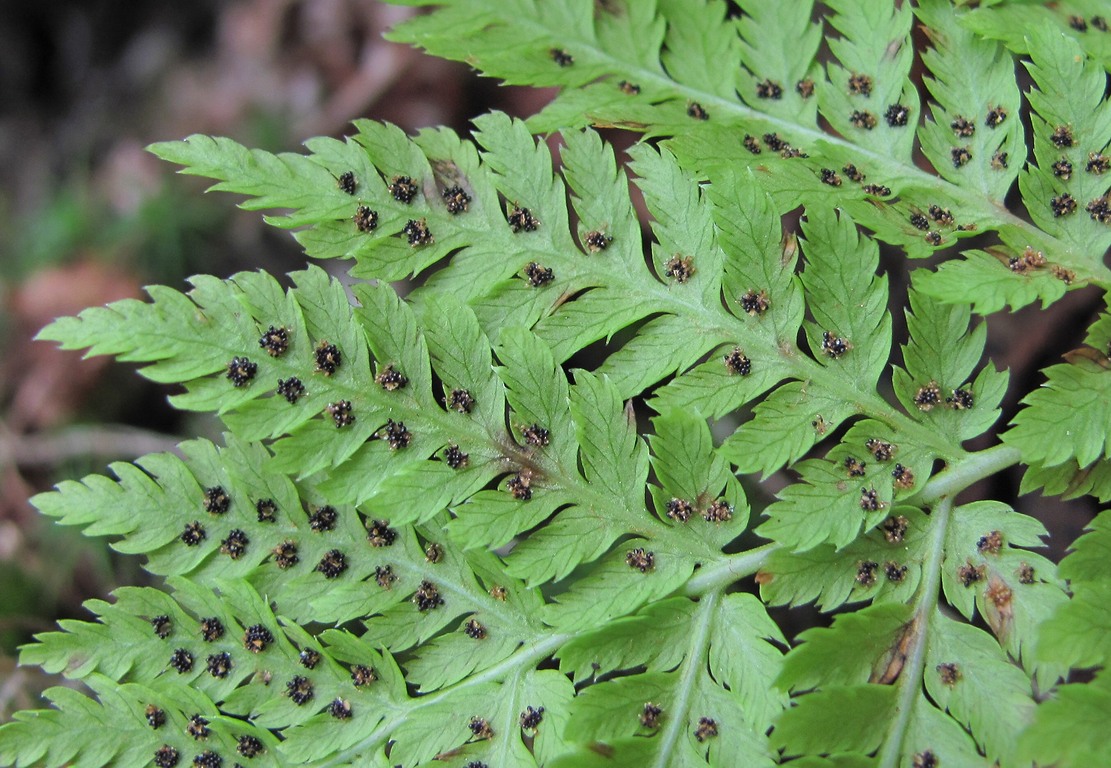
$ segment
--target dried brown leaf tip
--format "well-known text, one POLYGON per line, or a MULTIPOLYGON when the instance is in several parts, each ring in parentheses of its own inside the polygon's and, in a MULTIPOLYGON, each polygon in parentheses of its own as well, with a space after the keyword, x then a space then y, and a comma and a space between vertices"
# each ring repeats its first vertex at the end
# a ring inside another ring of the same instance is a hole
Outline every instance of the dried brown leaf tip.
POLYGON ((377 229, 379 221, 379 216, 378 212, 365 205, 358 205, 352 218, 358 232, 369 233, 377 229))
POLYGON ((530 209, 521 207, 515 205, 507 217, 507 220, 511 229, 514 233, 535 231, 540 226, 540 220, 533 215, 530 209))
POLYGON ((423 217, 415 220, 412 219, 408 220, 402 231, 411 247, 415 247, 433 244, 435 240, 427 224, 427 220, 423 217))
POLYGON ((530 262, 525 268, 524 273, 525 277, 533 288, 537 288, 550 282, 554 279, 554 271, 550 268, 544 267, 535 262, 530 262))
POLYGON ((645 702, 641 713, 639 717, 639 721, 645 728, 655 729, 659 727, 663 712, 662 708, 658 705, 652 702, 645 702))
POLYGON ((1000 531, 994 530, 982 536, 977 540, 977 549, 981 554, 992 555, 998 555, 1003 547, 1003 537, 1000 531))
POLYGON ((855 580, 858 584, 864 587, 872 587, 876 582, 876 573, 879 568, 879 564, 874 561, 863 561, 858 564, 855 580))
POLYGON ((970 563, 966 563, 958 567, 956 574, 959 582, 966 588, 982 580, 986 577, 987 570, 985 565, 974 566, 970 563))
POLYGON ((912 470, 897 462, 891 473, 894 487, 898 490, 908 490, 914 487, 915 481, 915 476, 912 470))
POLYGON ((719 523, 727 522, 732 519, 735 508, 723 499, 719 499, 711 503, 702 513, 702 518, 708 522, 719 523))
POLYGON ((694 733, 696 740, 701 743, 710 738, 718 736, 718 724, 714 719, 707 717, 700 717, 694 733))
POLYGON ((389 191, 395 200, 407 204, 411 203, 418 192, 418 186, 410 176, 394 176, 388 186, 389 191))
POLYGON ((743 311, 750 316, 760 316, 770 308, 770 301, 766 291, 750 289, 746 293, 742 295, 738 301, 743 311))
POLYGON ((844 460, 843 465, 849 477, 861 477, 865 475, 866 469, 866 463, 859 460, 852 456, 847 456, 844 460))
POLYGON ((735 348, 723 357, 725 366, 730 375, 748 376, 752 371, 751 361, 743 352, 740 348, 735 348))
POLYGON ((914 396, 913 400, 918 409, 922 411, 927 412, 941 403, 941 392, 936 381, 932 381, 925 385, 919 388, 914 396))
POLYGON ((259 347, 263 349, 272 357, 278 357, 282 355, 287 351, 289 342, 289 333, 287 329, 283 327, 276 327, 272 325, 261 336, 258 341, 259 347))
POLYGON ((888 543, 895 544, 902 543, 908 529, 908 519, 902 515, 889 517, 882 523, 881 528, 885 539, 888 543))
POLYGON ((597 253, 604 250, 612 243, 614 238, 599 230, 594 230, 586 233, 583 237, 583 243, 589 252, 593 253, 597 253))
POLYGON ((695 273, 695 269, 693 265, 693 258, 689 256, 683 258, 676 254, 665 263, 665 268, 664 275, 675 280, 678 284, 683 284, 689 281, 695 273))
POLYGON ((646 573, 654 569, 654 553, 638 547, 627 552, 625 559, 626 564, 630 567, 643 573, 646 573))

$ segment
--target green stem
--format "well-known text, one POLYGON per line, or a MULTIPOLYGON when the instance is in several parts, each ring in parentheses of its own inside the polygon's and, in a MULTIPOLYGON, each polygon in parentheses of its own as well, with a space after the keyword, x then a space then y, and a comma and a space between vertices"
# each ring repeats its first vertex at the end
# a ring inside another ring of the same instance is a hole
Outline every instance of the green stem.
POLYGON ((942 560, 945 552, 944 543, 952 508, 952 500, 946 496, 933 510, 931 517, 932 532, 926 560, 923 564, 924 579, 920 585, 910 631, 914 633, 898 683, 899 687, 898 704, 877 763, 877 768, 898 768, 905 736, 916 701, 922 690, 926 652, 928 623, 936 611, 939 595, 942 560))
POLYGON ((696 572, 683 589, 683 593, 689 596, 696 596, 718 591, 747 576, 755 573, 766 563, 770 556, 782 546, 775 541, 738 554, 727 556, 711 565, 705 566, 696 572))
POLYGON ((969 455, 960 461, 950 464, 947 468, 930 479, 913 501, 923 506, 930 506, 943 499, 951 499, 973 483, 997 473, 1019 462, 1021 457, 1020 450, 1004 444, 1000 444, 969 455))
POLYGON ((720 590, 702 596, 693 620, 690 642, 677 692, 678 696, 669 708, 665 710, 666 724, 660 736, 660 742, 653 768, 665 768, 680 761, 672 761, 672 755, 688 721, 691 699, 700 675, 705 673, 709 644, 710 630, 721 595, 720 590))

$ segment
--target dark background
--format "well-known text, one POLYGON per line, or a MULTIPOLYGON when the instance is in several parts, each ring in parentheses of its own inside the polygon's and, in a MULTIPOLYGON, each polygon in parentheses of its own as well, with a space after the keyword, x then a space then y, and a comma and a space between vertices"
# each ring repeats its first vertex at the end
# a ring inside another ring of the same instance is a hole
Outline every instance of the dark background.
MULTIPOLYGON (((394 122, 408 131, 441 124, 466 132, 469 118, 495 108, 523 117, 541 108, 549 92, 501 87, 460 64, 444 62, 380 39, 383 31, 413 11, 368 0, 195 0, 189 3, 7 0, 0 5, 0 624, 0 723, 19 709, 39 706, 38 691, 59 681, 14 665, 17 647, 64 616, 84 617, 80 602, 147 579, 134 558, 117 558, 105 544, 39 518, 26 499, 60 480, 103 471, 108 462, 168 449, 185 436, 218 436, 218 425, 209 417, 175 413, 166 404, 166 391, 135 375, 133 367, 79 356, 30 339, 50 319, 128 296, 142 296, 141 286, 157 282, 183 289, 187 275, 263 268, 277 274, 302 267, 305 258, 288 234, 263 225, 260 214, 236 211, 232 196, 204 196, 205 181, 179 176, 143 149, 149 142, 181 138, 196 132, 229 136, 249 146, 288 152, 313 135, 342 136, 350 120, 362 116, 394 122)), ((1018 397, 1043 381, 1036 372, 1079 344, 1101 301, 1092 290, 1071 294, 1047 312, 1034 308, 991 318, 988 352, 997 365, 1013 372, 1004 420, 1013 415, 1018 397)), ((1064 503, 1034 495, 1018 500, 1017 508, 1044 521, 1053 534, 1051 555, 1056 560, 1096 509, 1089 501, 1064 503)), ((897 333, 900 329, 907 265, 898 253, 885 253, 882 267, 892 278, 897 333)), ((1014 500, 1020 476, 1016 470, 970 490, 976 497, 1014 500)), ((781 615, 790 636, 815 618, 807 610, 781 615)), ((622 146, 632 137, 609 134, 622 146)))

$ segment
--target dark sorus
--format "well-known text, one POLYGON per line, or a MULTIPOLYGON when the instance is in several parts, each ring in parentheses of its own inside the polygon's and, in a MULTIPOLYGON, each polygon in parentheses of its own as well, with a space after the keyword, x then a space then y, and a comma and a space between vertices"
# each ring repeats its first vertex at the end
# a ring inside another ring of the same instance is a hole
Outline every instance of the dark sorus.
POLYGON ((891 189, 885 185, 879 184, 868 184, 863 186, 863 190, 866 194, 883 197, 890 196, 891 194, 891 189))
POLYGON ((353 195, 357 192, 358 183, 355 175, 353 171, 348 170, 342 173, 337 179, 337 185, 341 191, 349 195, 353 195))
POLYGON ((1089 214, 1091 219, 1102 224, 1106 224, 1111 223, 1111 203, 1106 196, 1091 200, 1086 206, 1086 210, 1089 214))
POLYGON ((754 155, 760 154, 762 152, 762 148, 759 139, 750 135, 746 134, 742 142, 745 149, 754 155))
POLYGON ((299 562, 298 551, 297 545, 292 541, 285 541, 277 546, 273 551, 275 562, 281 570, 286 570, 299 562))
POLYGON ((913 400, 919 410, 927 412, 941 403, 941 393, 940 389, 935 381, 931 382, 919 388, 915 394, 913 400))
POLYGON ((272 523, 276 521, 277 505, 272 499, 259 499, 256 504, 257 521, 261 523, 272 523))
POLYGON ((197 768, 221 768, 223 761, 220 755, 210 750, 205 750, 194 756, 192 763, 197 768))
POLYGON ((937 665, 936 670, 943 685, 949 687, 953 687, 961 678, 961 673, 958 665, 954 663, 942 663, 937 665))
POLYGON ((830 331, 824 331, 821 346, 822 352, 831 358, 839 358, 852 349, 852 344, 847 340, 842 338, 835 333, 830 331))
POLYGON ((328 709, 329 713, 333 718, 341 720, 351 719, 352 713, 351 703, 338 697, 331 702, 328 709))
POLYGON ((1050 208, 1056 218, 1070 215, 1076 211, 1078 205, 1074 197, 1067 193, 1063 193, 1060 195, 1052 198, 1050 202, 1050 208))
POLYGON ((397 580, 397 576, 392 571, 391 566, 388 565, 384 566, 375 566, 375 580, 378 586, 383 589, 391 589, 393 584, 397 580))
POLYGON ((842 185, 842 179, 834 170, 827 168, 822 168, 820 171, 820 179, 822 183, 832 186, 838 187, 842 185))
POLYGON ((994 129, 1004 122, 1008 114, 1007 110, 1003 107, 998 105, 989 110, 985 119, 985 125, 994 129))
POLYGON ((912 768, 940 768, 940 764, 938 759, 932 751, 927 750, 914 755, 912 761, 912 768))
POLYGON ((815 86, 814 81, 808 78, 800 79, 796 84, 795 89, 799 96, 804 99, 808 99, 813 96, 815 86))
POLYGON ((532 498, 531 481, 531 473, 526 470, 522 470, 508 478, 506 482, 506 488, 514 498, 522 501, 526 501, 532 498))
POLYGON ((550 439, 550 434, 549 430, 537 424, 533 424, 522 429, 522 434, 526 443, 535 447, 540 447, 549 445, 550 439))
POLYGON ((332 506, 326 505, 318 508, 309 515, 308 521, 311 530, 315 532, 320 533, 333 530, 338 518, 338 511, 332 506))
POLYGON ((426 561, 432 564, 438 564, 443 560, 444 552, 442 545, 435 543, 429 543, 424 549, 426 561))
POLYGON ((535 262, 530 262, 525 268, 524 273, 526 278, 532 287, 536 288, 548 283, 554 279, 554 273, 552 269, 544 267, 535 262))
POLYGON ((287 351, 289 342, 289 333, 286 328, 271 325, 262 335, 259 339, 259 346, 263 349, 272 357, 279 357, 287 351))
POLYGON ((585 233, 583 240, 584 244, 591 253, 597 253, 606 249, 612 242, 614 238, 601 231, 595 230, 585 233))
POLYGON ((781 86, 778 82, 768 79, 756 83, 756 94, 758 98, 778 100, 781 99, 783 91, 781 86))
POLYGON ((538 707, 526 706, 525 710, 520 713, 519 721, 522 729, 529 730, 533 730, 537 729, 543 719, 544 707, 538 707))
POLYGON ((857 168, 854 164, 847 164, 842 168, 842 172, 851 180, 857 183, 861 183, 865 180, 866 176, 861 172, 857 168))
POLYGON ((389 521, 385 520, 373 520, 367 528, 368 534, 368 541, 373 547, 380 548, 391 546, 396 540, 397 536, 397 532, 389 526, 389 521))
POLYGON ((884 573, 888 581, 895 583, 901 583, 905 578, 909 568, 905 565, 901 565, 894 561, 888 561, 884 566, 884 573))
POLYGON ((865 446, 872 454, 876 461, 889 461, 894 455, 896 451, 896 447, 892 444, 876 438, 870 438, 865 442, 865 446))
POLYGON ((501 602, 506 602, 508 594, 507 589, 503 586, 495 585, 490 588, 489 593, 492 598, 501 602))
POLYGON ((458 470, 467 466, 469 458, 468 454, 461 451, 458 445, 452 444, 444 448, 443 455, 444 460, 450 468, 458 470))
POLYGON ((249 626, 245 631, 244 636, 244 648, 249 651, 256 654, 265 650, 268 646, 274 642, 274 636, 264 625, 257 624, 249 626))
POLYGON ((1060 148, 1066 148, 1071 147, 1075 144, 1073 133, 1071 127, 1067 125, 1060 125, 1055 128, 1050 137, 1053 144, 1060 148))
POLYGON ((1000 531, 994 530, 978 538, 977 549, 982 554, 998 555, 1003 547, 1003 537, 1000 531))
POLYGON ((890 127, 902 127, 907 125, 909 120, 910 110, 908 107, 899 103, 895 103, 887 107, 883 117, 890 127))
POLYGON ((623 80, 618 83, 618 87, 625 95, 638 95, 641 91, 640 86, 625 80, 623 80))
POLYGON ((470 413, 475 403, 474 399, 470 392, 465 389, 458 388, 452 390, 445 400, 448 407, 460 413, 470 413))
POLYGON ((227 512, 230 507, 231 499, 221 486, 215 486, 204 489, 203 506, 206 512, 214 514, 223 514, 227 512))
POLYGON ((474 738, 483 740, 492 738, 494 733, 490 725, 486 719, 476 716, 470 718, 468 726, 474 738))
POLYGON ((1073 171, 1073 166, 1067 158, 1062 157, 1052 164, 1052 171, 1055 176, 1064 180, 1069 180, 1073 171))
POLYGON ((861 477, 865 475, 866 471, 866 463, 852 456, 847 456, 844 460, 843 465, 847 472, 849 477, 861 477))
POLYGON ((912 226, 919 230, 924 231, 930 229, 930 224, 926 216, 919 212, 915 212, 910 215, 909 220, 912 226))
POLYGON ((157 729, 164 725, 166 721, 166 716, 164 711, 156 706, 152 704, 147 706, 145 712, 145 716, 149 726, 153 729, 157 729))
POLYGON ((942 226, 952 226, 954 222, 954 218, 948 208, 943 208, 937 205, 930 205, 928 211, 930 218, 935 222, 942 226))
POLYGON ((174 649, 168 664, 180 674, 184 674, 190 671, 193 667, 194 659, 191 653, 187 650, 183 648, 174 649))
POLYGON ((901 464, 897 463, 892 470, 891 474, 894 480, 893 484, 896 489, 901 490, 908 490, 914 486, 915 482, 915 477, 913 471, 909 468, 901 464))
POLYGON ((1100 153, 1090 152, 1086 163, 1085 170, 1089 173, 1100 175, 1111 169, 1111 158, 1100 153))
POLYGON ((1105 18, 1099 15, 1091 17, 1090 22, 1092 27, 1102 32, 1107 32, 1109 29, 1109 24, 1105 18))
POLYGON ((444 190, 441 194, 449 214, 456 215, 467 211, 471 198, 461 186, 453 186, 444 190))
POLYGON ((469 637, 473 639, 480 640, 486 639, 487 635, 487 630, 482 624, 475 619, 471 618, 466 623, 464 627, 464 633, 469 637))
POLYGON ((855 580, 858 584, 864 587, 872 587, 876 582, 876 573, 879 568, 879 563, 872 561, 864 561, 858 564, 855 580))
POLYGON ((694 510, 693 505, 689 501, 678 498, 673 498, 666 503, 666 513, 668 517, 679 522, 687 522, 692 515, 694 510))
POLYGON ((304 648, 299 655, 299 663, 304 667, 311 670, 315 668, 319 663, 321 659, 321 654, 313 648, 304 648))
POLYGON ((1059 265, 1052 265, 1051 269, 1051 273, 1055 278, 1060 280, 1069 286, 1076 278, 1075 272, 1062 267, 1059 265))
POLYGON ((530 209, 516 206, 514 207, 507 216, 508 224, 514 233, 535 231, 540 225, 540 220, 533 215, 530 209))
POLYGON ((250 540, 242 529, 233 529, 221 543, 220 552, 228 556, 234 560, 241 558, 246 551, 250 540))
POLYGON ((375 377, 375 382, 383 389, 390 392, 396 391, 405 387, 408 383, 408 378, 395 368, 394 364, 389 364, 382 368, 375 377))
POLYGON ((689 102, 687 109, 687 115, 692 118, 699 120, 709 120, 709 114, 701 104, 697 102, 689 102))
POLYGON ((964 138, 971 137, 975 132, 975 124, 958 114, 949 125, 956 136, 964 138))
POLYGON ((777 133, 772 132, 770 133, 765 133, 762 137, 763 141, 772 151, 779 152, 786 148, 790 147, 790 144, 781 138, 777 133))
POLYGON ((325 410, 332 419, 337 428, 342 428, 354 424, 356 420, 350 401, 345 400, 341 400, 336 402, 327 404, 325 410))
POLYGON ((854 73, 848 78, 848 91, 851 95, 870 96, 872 89, 873 82, 871 77, 865 74, 854 73))
POLYGON ((154 631, 155 635, 161 639, 167 638, 173 632, 173 623, 169 616, 165 615, 159 615, 150 618, 150 622, 154 631))
POLYGON ((377 229, 379 220, 379 216, 378 212, 365 205, 358 205, 352 218, 358 232, 369 233, 377 229))
POLYGON ((359 687, 364 687, 370 685, 378 679, 376 671, 371 667, 364 665, 356 665, 351 668, 351 679, 354 686, 359 687))
POLYGON ((680 284, 686 283, 694 275, 693 258, 689 256, 685 257, 675 255, 664 264, 665 268, 664 275, 673 279, 680 284))
POLYGON ((860 506, 863 511, 868 512, 873 512, 883 510, 888 505, 879 499, 877 492, 874 488, 862 488, 860 496, 860 506))
POLYGON ((173 768, 179 763, 179 753, 177 749, 171 746, 165 744, 155 751, 153 761, 157 768, 173 768))
POLYGON ((216 678, 221 679, 226 678, 230 672, 233 666, 230 654, 226 652, 208 655, 206 662, 206 668, 209 674, 216 678))
POLYGON ((236 747, 236 751, 241 755, 247 758, 254 758, 263 752, 265 748, 262 742, 257 737, 249 735, 243 735, 238 738, 236 747))
POLYGON ((718 735, 718 725, 714 719, 707 717, 700 717, 694 733, 696 740, 701 743, 718 735))
POLYGON ((924 235, 925 242, 931 246, 936 247, 942 245, 942 237, 939 231, 933 230, 924 235))
POLYGON ((1088 25, 1086 21, 1082 16, 1074 15, 1070 15, 1068 21, 1070 27, 1079 32, 1086 32, 1088 28, 1088 25))
POLYGON ((286 694, 296 705, 301 706, 314 699, 314 688, 310 680, 306 677, 298 675, 288 681, 286 685, 286 694))
POLYGON ((393 420, 389 419, 384 430, 384 436, 390 449, 394 451, 402 449, 406 447, 411 443, 412 435, 403 422, 393 420))
POLYGON ((214 642, 222 637, 225 633, 225 629, 221 621, 216 617, 209 617, 201 619, 199 627, 201 636, 205 642, 214 642))
POLYGON ((728 353, 723 358, 726 369, 732 375, 748 376, 751 372, 751 360, 744 355, 743 351, 739 348, 735 348, 728 353))
POLYGON ((641 725, 647 728, 654 729, 658 728, 663 711, 661 707, 654 703, 650 702, 646 702, 643 706, 639 719, 641 725))
POLYGON ((1016 575, 1018 579, 1019 583, 1026 585, 1033 584, 1035 580, 1035 569, 1027 563, 1023 562, 1016 571, 1016 575))
POLYGON ((724 500, 720 499, 711 503, 702 513, 702 518, 708 522, 721 523, 730 521, 733 517, 734 507, 724 500))
POLYGON ((415 220, 408 220, 402 231, 411 247, 415 247, 427 245, 434 243, 434 238, 429 229, 426 219, 422 218, 415 220))
POLYGON ((952 395, 946 398, 946 404, 956 410, 966 410, 972 408, 974 404, 974 395, 970 390, 963 388, 953 390, 952 395))
POLYGON ((996 151, 992 156, 990 161, 991 167, 995 170, 1000 170, 1008 168, 1009 158, 1009 153, 1001 151, 996 151))
POLYGON ((246 357, 233 357, 231 361, 227 364, 226 377, 236 387, 242 387, 247 385, 255 376, 257 372, 257 364, 253 363, 246 357))
POLYGON ((958 567, 956 573, 958 581, 966 588, 982 580, 986 577, 986 566, 972 566, 969 562, 958 567))
POLYGON ((558 48, 552 48, 549 52, 550 56, 555 63, 561 67, 569 67, 574 63, 574 59, 572 55, 564 49, 558 48))
POLYGON ((407 176, 394 176, 388 186, 389 191, 395 200, 407 204, 411 203, 418 191, 418 187, 411 177, 407 176))
POLYGON ((416 605, 419 611, 424 612, 435 609, 444 604, 444 600, 435 586, 430 582, 426 580, 420 582, 416 591, 413 596, 412 600, 416 605))
POLYGON ((295 404, 299 398, 305 394, 305 388, 302 382, 297 377, 291 377, 287 379, 279 379, 277 386, 277 394, 285 398, 291 404, 295 404))
POLYGON ((877 122, 875 115, 866 110, 855 110, 850 115, 849 120, 850 124, 857 128, 865 130, 871 130, 876 126, 877 122))
POLYGON ((641 548, 636 548, 627 552, 625 561, 628 566, 641 572, 646 573, 654 569, 654 553, 641 548))
POLYGON ((770 302, 767 294, 765 290, 756 291, 751 289, 742 295, 738 301, 743 311, 751 316, 758 316, 767 311, 770 306, 770 302))
POLYGON ((329 376, 335 373, 342 364, 342 355, 339 349, 334 345, 323 339, 315 348, 314 353, 315 371, 329 376))
POLYGON ((954 168, 961 168, 972 160, 972 156, 969 148, 965 146, 960 146, 951 148, 951 160, 954 168))
POLYGON ((882 523, 881 528, 885 539, 888 543, 895 544, 901 543, 904 539, 908 528, 908 519, 902 515, 889 517, 882 523))
POLYGON ((206 537, 206 533, 202 524, 198 521, 193 521, 185 526, 179 537, 182 542, 187 546, 196 546, 202 542, 206 537))

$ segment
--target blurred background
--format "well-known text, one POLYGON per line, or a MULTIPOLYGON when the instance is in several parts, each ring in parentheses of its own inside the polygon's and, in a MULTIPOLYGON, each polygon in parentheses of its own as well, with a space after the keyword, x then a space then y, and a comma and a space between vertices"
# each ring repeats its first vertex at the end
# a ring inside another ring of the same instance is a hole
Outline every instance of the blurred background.
MULTIPOLYGON (((40 519, 26 500, 60 480, 103 471, 108 463, 172 448, 181 438, 219 433, 212 418, 171 411, 164 390, 135 375, 134 367, 79 356, 30 339, 52 318, 122 298, 142 296, 141 286, 160 282, 183 290, 185 277, 197 273, 228 274, 258 267, 279 274, 304 266, 304 257, 288 233, 265 226, 260 215, 236 210, 232 196, 202 196, 206 181, 181 175, 143 150, 147 144, 200 132, 228 136, 248 146, 295 152, 302 141, 314 135, 342 136, 352 118, 367 117, 395 122, 407 131, 443 124, 465 132, 469 118, 495 108, 523 117, 536 112, 551 95, 546 91, 503 87, 478 77, 465 65, 441 61, 381 39, 382 32, 412 12, 370 0, 196 0, 188 3, 130 0, 125 9, 110 0, 5 0, 0 5, 0 553, 0 723, 18 709, 40 706, 38 691, 60 681, 14 665, 18 646, 64 617, 86 617, 80 602, 148 579, 135 559, 115 556, 105 543, 40 519)), ((1036 372, 1079 344, 1101 301, 1091 290, 1069 295, 1047 312, 1032 308, 992 319, 988 354, 1013 374, 1004 420, 1014 413, 1017 397, 1042 381, 1036 372)), ((1036 495, 1021 500, 1019 508, 1044 520, 1055 536, 1055 560, 1092 515, 1094 503, 1043 500, 1036 495)), ((891 277, 898 334, 908 266, 898 254, 885 253, 883 268, 891 277)), ((1008 472, 973 492, 1013 501, 1020 475, 1008 472)), ((819 618, 805 611, 786 620, 788 635, 819 618)), ((766 501, 779 479, 754 493, 766 501)))

